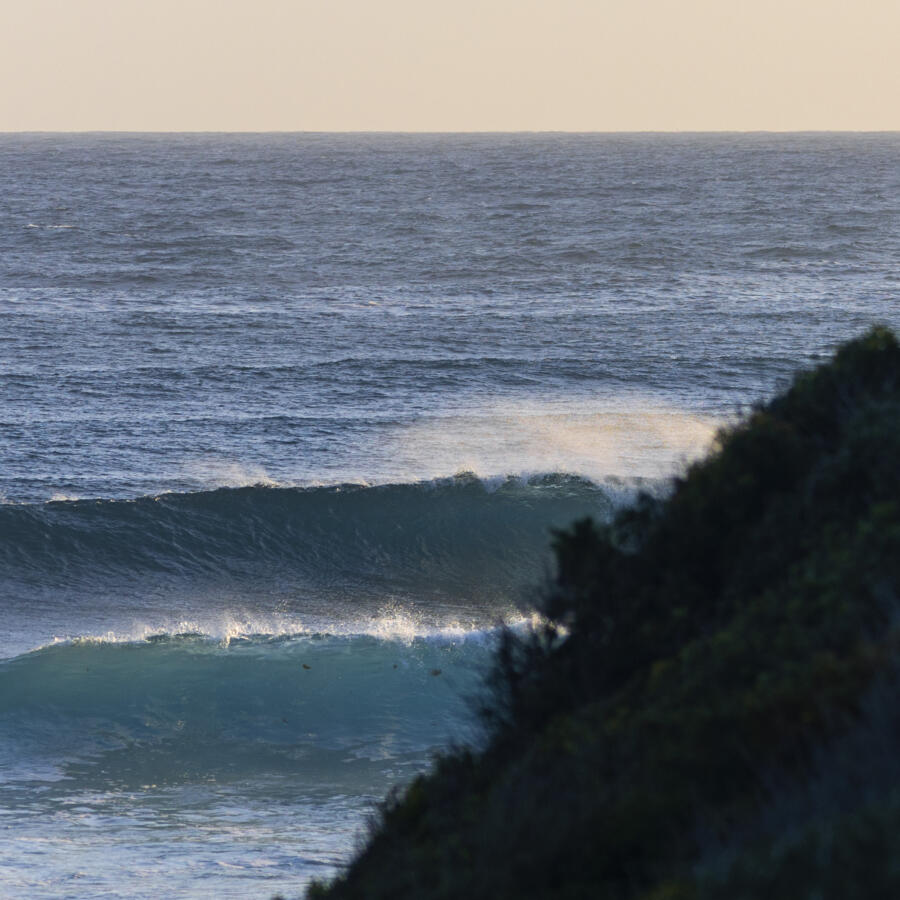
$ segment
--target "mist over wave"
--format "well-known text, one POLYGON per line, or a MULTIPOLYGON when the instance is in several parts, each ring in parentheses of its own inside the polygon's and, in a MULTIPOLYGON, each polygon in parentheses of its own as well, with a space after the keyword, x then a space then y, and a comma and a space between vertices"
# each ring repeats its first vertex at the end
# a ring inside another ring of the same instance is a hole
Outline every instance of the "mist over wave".
POLYGON ((385 436, 386 453, 404 470, 423 479, 451 471, 468 470, 485 477, 502 473, 529 474, 555 472, 569 473, 600 484, 617 479, 665 479, 710 449, 717 430, 726 418, 684 408, 672 402, 631 390, 620 390, 611 395, 582 398, 565 396, 485 402, 474 409, 447 413, 439 418, 426 417, 385 436))
MULTIPOLYGON (((269 448, 265 461, 254 457, 247 446, 233 448, 233 457, 214 451, 188 453, 179 459, 143 460, 140 476, 118 469, 104 470, 93 457, 77 460, 81 472, 67 476, 57 472, 52 478, 31 469, 16 473, 0 473, 0 497, 11 503, 33 503, 49 500, 102 499, 135 499, 167 493, 195 493, 225 487, 290 487, 398 485, 447 479, 460 472, 470 473, 486 482, 563 472, 598 483, 626 479, 667 477, 709 449, 716 431, 728 417, 685 407, 667 399, 631 389, 620 389, 593 396, 539 394, 528 398, 489 397, 449 405, 445 396, 439 408, 423 410, 417 416, 380 416, 360 421, 345 413, 321 412, 315 416, 240 415, 236 429, 262 429, 269 448), (348 439, 326 459, 287 452, 281 446, 296 446, 292 435, 298 428, 330 437, 341 433, 348 439)), ((127 436, 127 422, 104 410, 104 429, 121 441, 127 436)), ((225 423, 179 421, 180 425, 205 430, 225 423)), ((70 422, 78 435, 78 421, 70 422)))

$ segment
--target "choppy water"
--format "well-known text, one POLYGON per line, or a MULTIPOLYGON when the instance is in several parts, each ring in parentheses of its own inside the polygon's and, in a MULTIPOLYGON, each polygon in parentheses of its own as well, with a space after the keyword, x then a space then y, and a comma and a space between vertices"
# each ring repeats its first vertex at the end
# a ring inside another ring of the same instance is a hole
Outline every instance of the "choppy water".
POLYGON ((653 488, 707 445, 717 425, 876 320, 900 327, 900 135, 533 136, 266 135, 0 135, 0 852, 0 894, 57 897, 241 897, 293 893, 348 858, 371 803, 423 766, 451 738, 478 738, 469 703, 489 656, 492 631, 546 572, 548 529, 584 515, 605 516, 638 485, 653 488))

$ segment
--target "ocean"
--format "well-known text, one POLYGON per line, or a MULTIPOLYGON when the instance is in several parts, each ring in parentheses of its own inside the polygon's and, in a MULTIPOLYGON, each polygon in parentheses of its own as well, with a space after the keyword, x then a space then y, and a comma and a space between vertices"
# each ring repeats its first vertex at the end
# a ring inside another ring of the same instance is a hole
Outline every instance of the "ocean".
POLYGON ((900 328, 900 134, 592 135, 253 135, 5 134, 0 146, 0 897, 244 898, 300 895, 309 880, 333 875, 360 845, 377 801, 424 769, 441 747, 484 739, 476 710, 499 626, 529 627, 529 604, 552 573, 551 532, 587 515, 606 520, 641 490, 665 494, 673 477, 711 446, 717 429, 876 321, 900 328))

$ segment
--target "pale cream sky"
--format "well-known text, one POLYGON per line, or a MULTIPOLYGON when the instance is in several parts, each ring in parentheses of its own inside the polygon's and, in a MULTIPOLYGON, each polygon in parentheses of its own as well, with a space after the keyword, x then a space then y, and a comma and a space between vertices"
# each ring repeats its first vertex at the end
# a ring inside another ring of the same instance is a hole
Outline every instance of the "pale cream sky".
POLYGON ((548 130, 900 130, 900 0, 407 0, 0 0, 0 130, 372 130, 441 131, 548 130))

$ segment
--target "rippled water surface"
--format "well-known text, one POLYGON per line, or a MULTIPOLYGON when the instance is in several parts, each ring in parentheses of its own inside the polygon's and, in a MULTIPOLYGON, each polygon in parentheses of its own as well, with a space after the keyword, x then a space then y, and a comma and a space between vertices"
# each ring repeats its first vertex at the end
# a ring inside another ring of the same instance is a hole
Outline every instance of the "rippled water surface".
POLYGON ((900 327, 900 135, 0 135, 0 895, 43 897, 240 897, 294 894, 349 859, 373 802, 423 768, 449 738, 479 740, 472 708, 500 619, 528 627, 518 607, 548 573, 548 532, 586 514, 604 518, 639 489, 665 490, 665 478, 708 447, 718 426, 875 321, 900 327))

